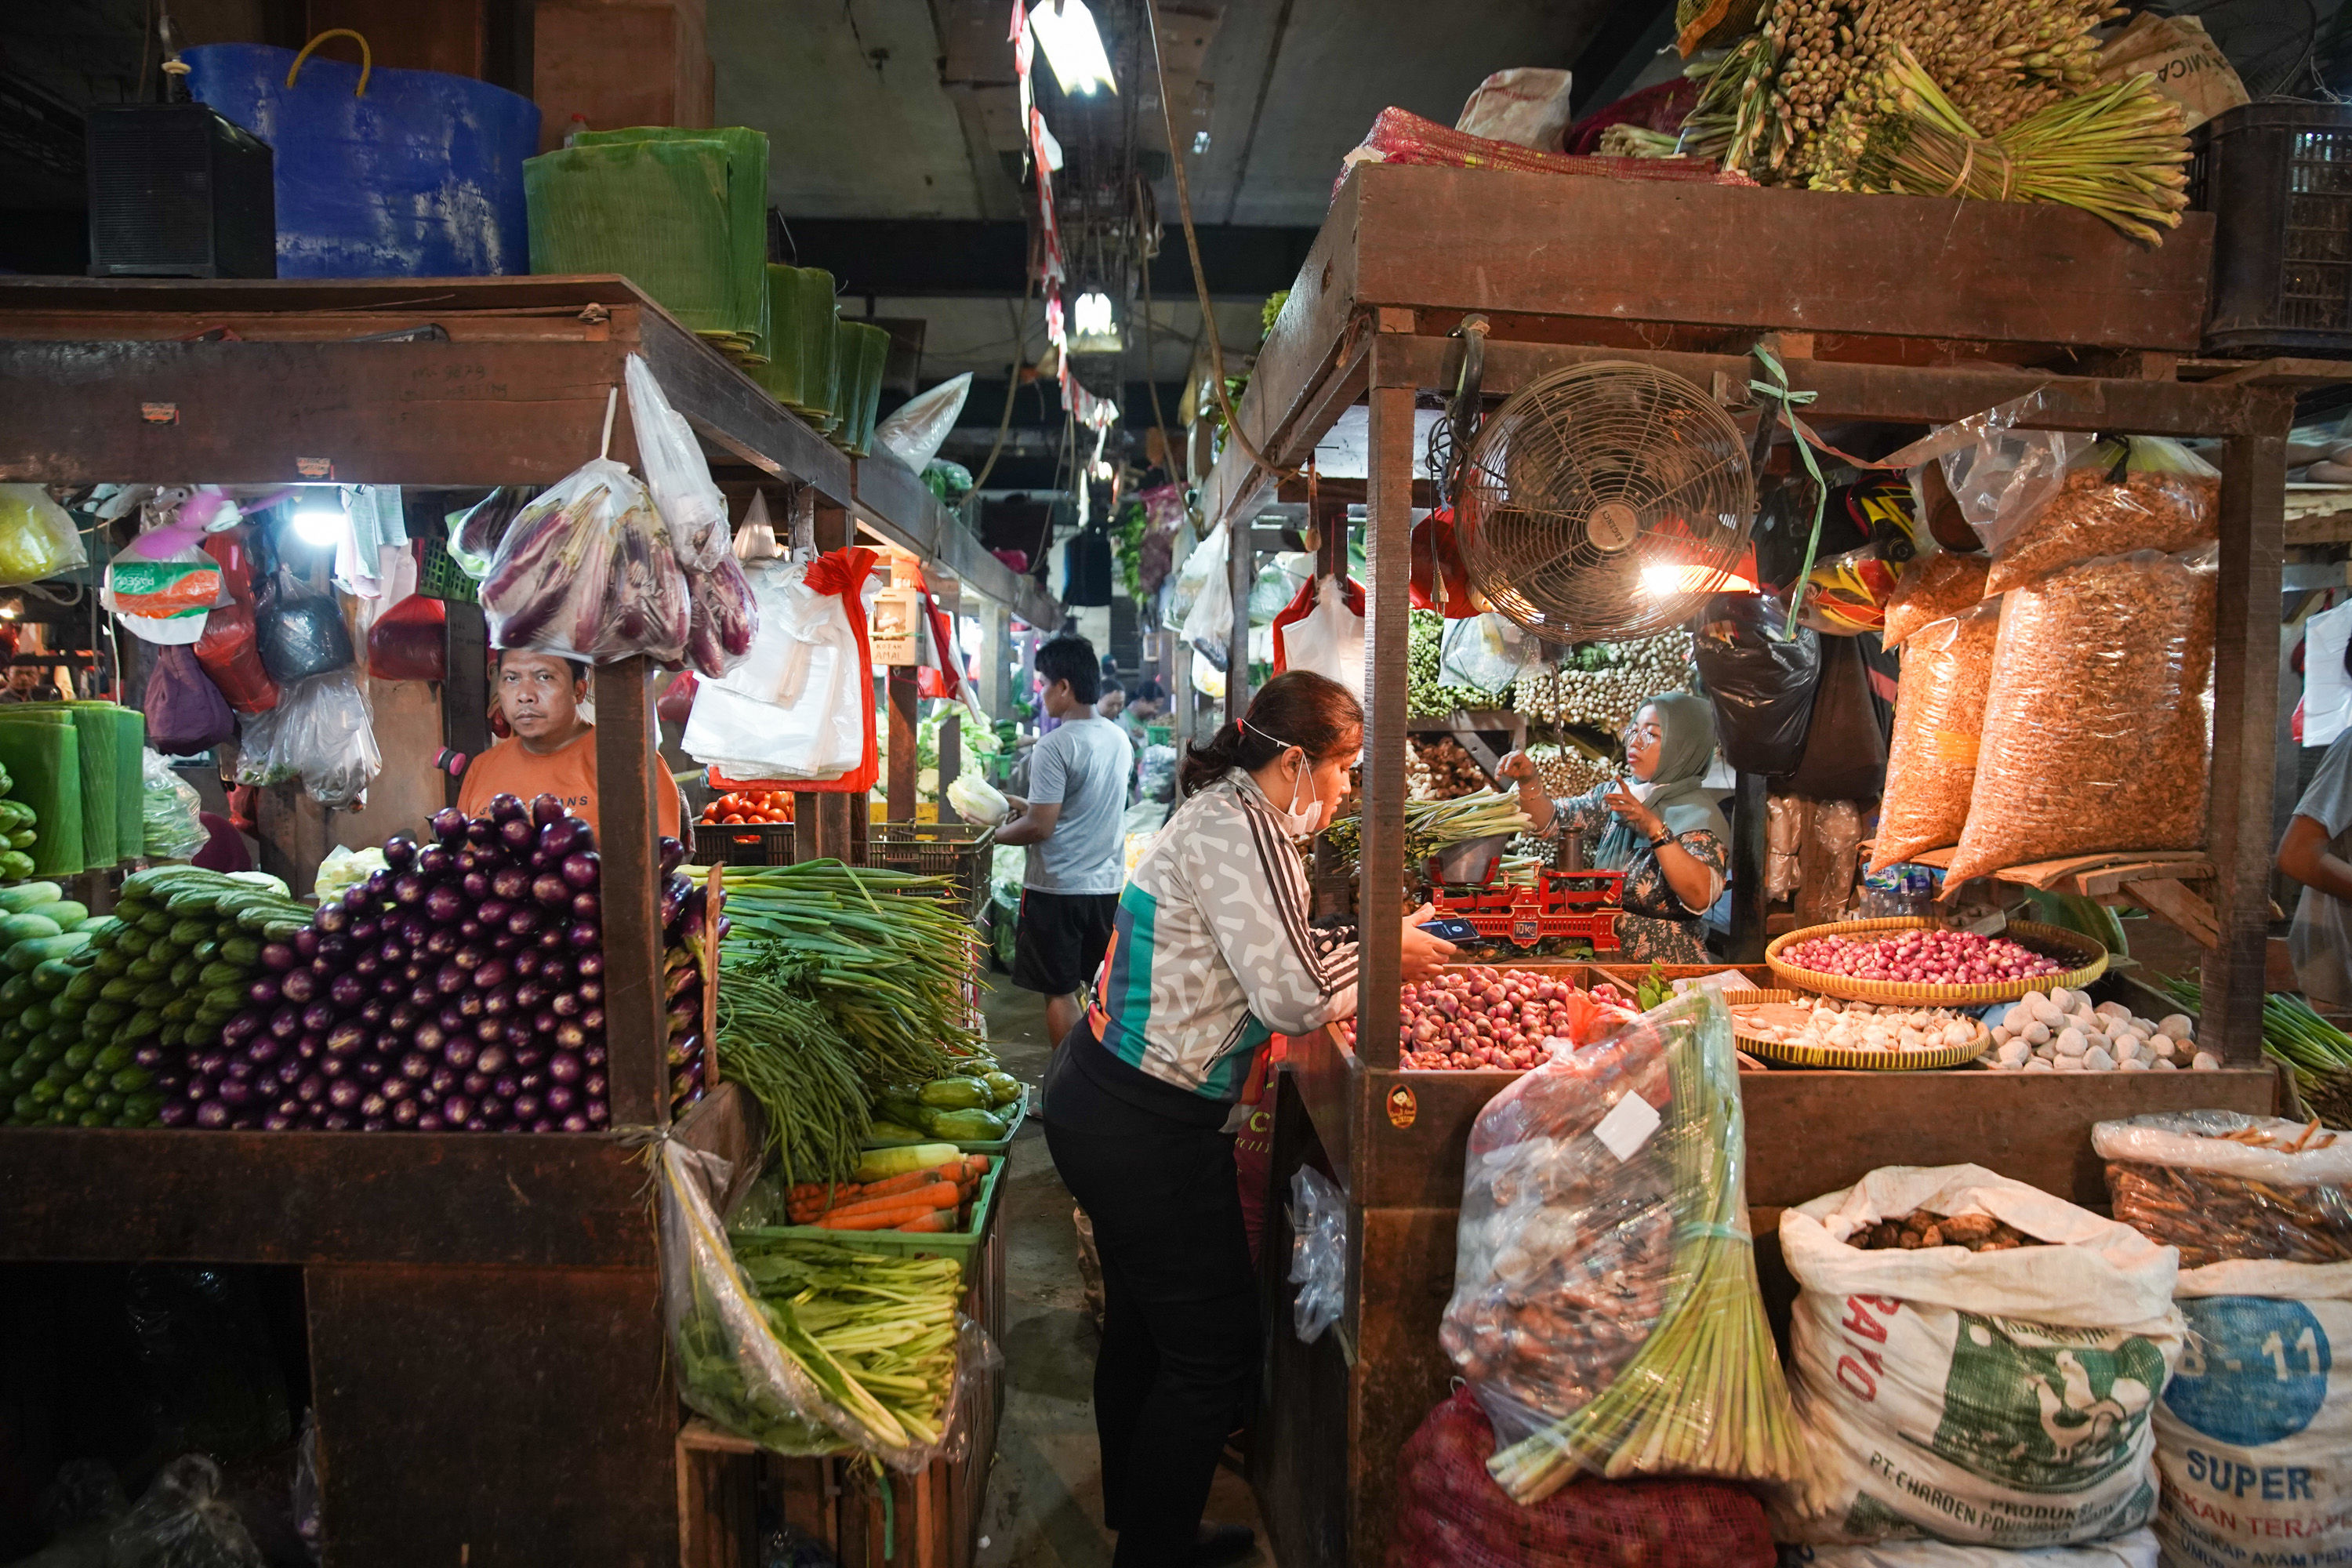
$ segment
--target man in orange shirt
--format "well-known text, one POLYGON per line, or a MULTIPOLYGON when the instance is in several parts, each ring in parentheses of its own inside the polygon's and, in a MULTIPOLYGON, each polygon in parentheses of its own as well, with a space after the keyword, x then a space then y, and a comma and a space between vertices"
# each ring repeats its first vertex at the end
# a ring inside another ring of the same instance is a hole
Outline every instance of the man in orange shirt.
MULTIPOLYGON (((593 726, 580 718, 579 706, 587 697, 588 666, 559 657, 528 650, 506 650, 498 655, 497 700, 512 734, 473 760, 463 777, 457 806, 470 816, 483 815, 497 794, 512 794, 527 803, 541 794, 552 793, 574 814, 599 829, 597 765, 593 726)), ((656 786, 660 833, 676 838, 680 834, 681 801, 675 781, 663 770, 656 786)))

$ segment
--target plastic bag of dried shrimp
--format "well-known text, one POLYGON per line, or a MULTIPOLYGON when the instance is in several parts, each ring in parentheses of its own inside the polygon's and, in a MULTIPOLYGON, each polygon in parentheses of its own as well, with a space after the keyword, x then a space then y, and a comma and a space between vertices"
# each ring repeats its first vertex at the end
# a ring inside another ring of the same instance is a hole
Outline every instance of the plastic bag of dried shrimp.
POLYGON ((2185 447, 2163 437, 2125 437, 2100 440, 2074 458, 2056 492, 2030 512, 1996 545, 1984 592, 1996 595, 2072 564, 2101 556, 2147 550, 2178 553, 2213 541, 2218 537, 2219 472, 2185 447))
POLYGON ((2147 551, 2080 563, 2004 595, 1968 820, 1947 878, 1955 884, 2006 867, 2098 851, 2195 848, 2205 837, 2216 599, 2213 552, 2210 547, 2179 556, 2147 551))
POLYGON ((1898 647, 1927 626, 1966 613, 1983 599, 1990 562, 1984 557, 1938 550, 1911 562, 1904 570, 1886 603, 1881 642, 1887 648, 1898 647))
POLYGON ((1968 818, 1985 703, 1999 626, 1999 606, 1979 604, 1963 616, 1938 621, 1916 633, 1904 650, 1892 742, 1870 871, 1878 872, 1930 849, 1957 842, 1968 818))

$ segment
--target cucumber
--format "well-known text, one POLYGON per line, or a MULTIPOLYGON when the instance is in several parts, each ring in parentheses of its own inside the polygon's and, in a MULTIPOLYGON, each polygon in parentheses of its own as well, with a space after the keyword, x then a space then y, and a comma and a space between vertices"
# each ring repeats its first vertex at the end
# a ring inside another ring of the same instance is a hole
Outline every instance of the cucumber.
POLYGON ((208 919, 185 917, 177 921, 167 934, 167 939, 173 945, 184 949, 192 949, 199 943, 214 938, 215 922, 208 919))
POLYGON ((112 977, 125 973, 132 959, 120 949, 109 950, 100 949, 90 965, 92 969, 102 976, 112 977))
POLYGON ((47 1028, 56 1019, 45 1000, 37 1000, 24 1008, 18 1016, 20 1023, 26 1028, 38 1030, 47 1028))
POLYGON ((226 962, 237 967, 241 975, 248 973, 260 964, 262 946, 260 942, 249 936, 229 938, 219 945, 219 956, 226 962))
POLYGON ((185 987, 192 984, 204 966, 191 956, 183 956, 173 963, 167 973, 166 978, 171 985, 176 988, 185 987))
POLYGON ((36 864, 31 856, 20 850, 11 849, 0 853, 0 881, 20 881, 32 876, 36 868, 36 864))
POLYGON ((23 912, 39 904, 57 901, 63 898, 63 889, 58 884, 49 881, 31 881, 0 889, 0 910, 9 914, 23 912))
POLYGON ((28 975, 12 975, 4 983, 0 983, 0 1009, 12 1013, 18 1011, 38 998, 28 975))
POLYGON ((54 996, 63 993, 77 977, 77 972, 59 959, 47 959, 37 964, 30 975, 35 989, 46 994, 54 996))
POLYGON ((38 835, 35 828, 27 827, 9 832, 5 836, 8 847, 17 851, 28 850, 37 842, 38 835))
POLYGON ((193 993, 182 993, 163 1005, 158 1011, 168 1023, 184 1024, 193 1018, 200 1005, 200 997, 193 993))
POLYGON ((58 922, 40 915, 29 913, 17 913, 0 918, 0 944, 11 944, 24 941, 52 937, 61 934, 64 929, 58 922))
POLYGON ((203 965, 195 977, 195 984, 208 990, 233 985, 247 979, 247 970, 236 964, 222 960, 203 965))
POLYGON ((59 900, 37 905, 23 912, 45 917, 55 921, 64 930, 73 930, 89 918, 89 910, 78 900, 59 900))
POLYGON ((176 918, 165 909, 156 908, 142 913, 136 923, 142 931, 159 938, 167 935, 176 922, 176 918))
POLYGON ((247 1002, 247 986, 244 982, 220 985, 204 993, 202 1000, 205 1011, 222 1011, 230 1015, 243 1008, 247 1002))
POLYGON ((181 988, 165 980, 152 983, 144 986, 131 999, 136 1006, 144 1009, 160 1009, 182 994, 181 988))
POLYGON ((7 968, 22 973, 29 971, 47 959, 62 959, 69 956, 87 944, 89 939, 81 933, 71 933, 18 942, 9 948, 4 957, 7 968))
POLYGON ((100 993, 100 999, 108 1002, 128 1002, 135 998, 145 984, 126 974, 110 976, 103 980, 100 993))
POLYGON ((163 1026, 159 1013, 142 1009, 132 1016, 122 1026, 119 1033, 121 1038, 131 1040, 142 1039, 153 1035, 163 1026))
POLYGON ((86 1003, 99 999, 107 982, 104 977, 85 968, 75 973, 65 988, 64 994, 78 1001, 86 1003))
POLYGON ((142 956, 131 963, 125 973, 144 984, 163 979, 167 976, 170 967, 169 963, 152 956, 142 956))
POLYGON ((117 1024, 131 1016, 131 1009, 124 1002, 114 999, 103 999, 90 1004, 83 1016, 86 1026, 104 1027, 117 1024))
POLYGON ((280 918, 266 923, 258 934, 267 942, 290 943, 309 926, 308 919, 280 918))
POLYGON ((154 937, 142 927, 131 922, 118 926, 114 946, 120 951, 134 958, 143 954, 153 945, 154 937))
POLYGON ((221 900, 227 895, 216 887, 193 886, 171 893, 163 901, 163 907, 176 919, 184 920, 196 916, 207 916, 213 913, 221 900))

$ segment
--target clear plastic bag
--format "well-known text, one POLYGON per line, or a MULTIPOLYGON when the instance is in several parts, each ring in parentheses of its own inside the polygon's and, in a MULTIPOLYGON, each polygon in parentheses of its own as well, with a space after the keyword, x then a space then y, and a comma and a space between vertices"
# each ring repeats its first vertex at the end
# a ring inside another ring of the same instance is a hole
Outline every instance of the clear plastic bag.
POLYGON ((781 561, 754 563, 749 576, 760 616, 751 657, 723 678, 700 681, 681 743, 689 755, 736 778, 835 779, 858 766, 864 755, 867 718, 872 707, 857 632, 843 597, 810 587, 808 563, 781 561))
POLYGON ((1491 612, 1466 618, 1447 621, 1441 636, 1440 676, 1443 683, 1500 692, 1512 686, 1530 665, 1539 661, 1542 652, 1540 643, 1506 617, 1491 612))
POLYGON ((238 754, 234 781, 241 786, 265 787, 291 781, 299 775, 280 756, 278 742, 285 710, 282 700, 280 705, 262 712, 244 717, 238 723, 238 754))
MULTIPOLYGON (((1226 670, 1234 609, 1226 562, 1231 542, 1226 526, 1221 522, 1192 554, 1180 573, 1180 584, 1200 568, 1197 589, 1181 625, 1181 639, 1220 676, 1226 670)), ((1194 686, 1201 687, 1196 675, 1194 686)))
POLYGON ((671 407, 648 363, 634 352, 626 356, 625 375, 640 460, 656 509, 668 527, 671 546, 677 563, 688 572, 705 572, 727 553, 730 543, 726 500, 711 478, 698 441, 686 421, 671 407))
POLYGON ((2228 1111, 2157 1113, 2094 1124, 2093 1148, 2104 1162, 2115 1216, 2158 1244, 2179 1247, 2184 1268, 2252 1258, 2307 1265, 2352 1265, 2352 1133, 2331 1132, 2309 1124, 2228 1111))
POLYGON ((89 558, 70 515, 38 484, 0 484, 0 585, 14 586, 36 582, 86 564, 89 558))
POLYGON ((671 666, 682 662, 690 626, 688 593, 665 524, 635 476, 618 462, 598 458, 585 464, 530 501, 503 536, 480 595, 492 647, 532 649, 593 662, 611 662, 642 653, 671 666))
POLYGON ((202 799, 194 787, 182 779, 159 752, 150 746, 142 752, 142 852, 152 860, 188 860, 209 841, 209 833, 197 817, 202 799))
MULTIPOLYGON (((2078 455, 2094 440, 2089 435, 2024 428, 2042 409, 2042 396, 2038 391, 1942 427, 1884 460, 1886 467, 1916 469, 1929 461, 1937 462, 1954 501, 1988 549, 1998 552, 2021 525, 2057 492, 2078 455)), ((1917 515, 1927 517, 1931 511, 1920 475, 1913 474, 1917 515)))
POLYGON ((167 646, 159 649, 156 661, 147 679, 142 705, 149 742, 159 752, 181 755, 200 754, 236 737, 236 720, 224 698, 186 646, 167 646))
POLYGON ((460 570, 478 582, 488 576, 499 542, 530 497, 530 487, 500 487, 463 512, 448 514, 446 552, 460 570))
POLYGON ((1800 844, 1794 908, 1800 926, 1830 922, 1844 919, 1853 902, 1858 870, 1858 850, 1863 830, 1859 804, 1850 800, 1811 800, 1805 834, 1800 844))
POLYGON ((731 552, 724 552, 709 569, 689 575, 689 626, 687 653, 695 669, 706 677, 721 678, 749 658, 758 635, 758 608, 742 565, 731 552))
POLYGON ((1812 803, 1796 796, 1775 795, 1768 797, 1767 851, 1765 875, 1767 902, 1776 902, 1793 894, 1798 886, 1800 848, 1809 825, 1812 803))
POLYGON ((1957 843, 1967 822, 2000 622, 1999 605, 1979 604, 1960 616, 1936 622, 1914 635, 1905 649, 1885 780, 1870 869, 1874 872, 1911 859, 1922 851, 1957 843))
POLYGON ((2182 552, 2217 540, 2220 472, 2179 443, 2159 437, 2123 437, 2101 440, 2077 454, 2055 493, 2021 520, 1994 555, 1985 592, 1997 595, 2081 561, 2137 551, 2182 552))
POLYGON ((356 658, 348 626, 333 595, 310 588, 282 566, 265 588, 257 612, 260 654, 267 671, 281 689, 305 679, 350 668, 356 658))
POLYGON ((1468 1145, 1453 1290, 1439 1336, 1494 1424, 1498 1448, 1488 1469, 1517 1502, 1538 1502, 1583 1468, 1611 1477, 1674 1471, 1754 1479, 1793 1479, 1803 1460, 1758 1289, 1744 1192, 1744 1124, 1729 1016, 1717 992, 1697 986, 1581 1049, 1558 1054, 1501 1091, 1478 1115, 1468 1145))
POLYGON ((971 373, 966 371, 915 396, 880 423, 874 434, 874 442, 918 474, 925 475, 963 408, 972 380, 971 373))
POLYGON ((340 810, 357 803, 382 765, 366 697, 350 669, 341 669, 298 683, 287 690, 277 712, 280 719, 272 747, 274 762, 300 776, 305 792, 322 805, 340 810))
POLYGON ((765 1300, 737 1261, 712 1198, 727 1185, 731 1166, 724 1160, 665 1136, 655 1147, 665 1321, 677 1355, 678 1394, 690 1407, 780 1453, 802 1455, 864 1451, 903 1473, 918 1473, 941 1455, 951 1458, 970 1442, 969 1392, 1001 1358, 979 1326, 959 1317, 956 1383, 940 1413, 936 1441, 905 1440, 906 1431, 882 1411, 865 1408, 814 1376, 804 1356, 821 1357, 803 1330, 765 1300))
POLYGON ((1346 1285, 1348 1243, 1346 1197, 1331 1180, 1310 1167, 1302 1167, 1293 1174, 1290 1221, 1293 1231, 1293 1252, 1286 1279, 1299 1287, 1293 1302, 1294 1330, 1301 1342, 1311 1343, 1341 1316, 1346 1285))
POLYGON ((1990 563, 1985 557, 1938 551, 1914 560, 1903 572, 1887 601, 1881 636, 1882 644, 1888 648, 1899 647, 1925 626, 1966 613, 1986 596, 1985 586, 1990 563))
POLYGON ((224 1496, 224 1478, 218 1466, 202 1454, 186 1454, 165 1464, 139 1500, 108 1534, 106 1568, 267 1568, 267 1563, 230 1501, 224 1496))
POLYGON ((2099 851, 2195 848, 2205 840, 2217 578, 2210 548, 2186 556, 2144 552, 2074 565, 2005 595, 1968 822, 1947 875, 1955 883, 2012 866, 2099 851))

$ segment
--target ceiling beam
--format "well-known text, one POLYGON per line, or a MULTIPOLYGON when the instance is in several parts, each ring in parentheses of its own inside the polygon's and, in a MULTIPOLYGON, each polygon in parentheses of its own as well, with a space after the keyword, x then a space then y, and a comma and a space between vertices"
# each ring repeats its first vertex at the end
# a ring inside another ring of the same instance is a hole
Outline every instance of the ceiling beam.
MULTIPOLYGON (((1023 296, 1030 236, 1025 223, 923 219, 803 219, 788 222, 797 264, 831 270, 845 294, 898 298, 1023 296)), ((1292 284, 1317 235, 1313 227, 1208 226, 1197 229, 1212 299, 1255 300, 1292 284)), ((1192 273, 1180 231, 1171 228, 1150 268, 1154 298, 1184 300, 1194 297, 1192 273)))

